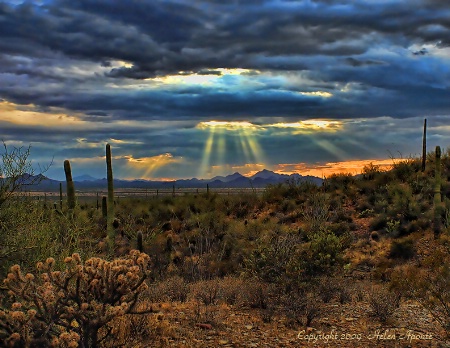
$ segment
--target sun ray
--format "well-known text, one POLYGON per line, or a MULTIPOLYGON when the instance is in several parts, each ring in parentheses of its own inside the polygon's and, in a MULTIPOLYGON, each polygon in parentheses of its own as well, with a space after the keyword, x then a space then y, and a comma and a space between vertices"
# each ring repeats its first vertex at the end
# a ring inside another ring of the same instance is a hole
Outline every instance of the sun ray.
POLYGON ((215 155, 217 159, 214 164, 223 165, 227 151, 231 151, 233 147, 240 150, 240 154, 236 158, 237 163, 243 160, 246 163, 256 162, 259 163, 264 163, 263 158, 263 151, 258 141, 256 132, 264 130, 261 126, 256 125, 246 121, 216 121, 212 121, 200 122, 197 126, 198 129, 209 131, 209 135, 205 145, 202 162, 200 169, 202 175, 210 171, 211 161, 212 156, 215 155))
POLYGON ((199 170, 199 176, 203 175, 208 172, 208 171, 210 164, 210 160, 212 152, 214 141, 215 128, 211 128, 208 137, 207 141, 206 141, 202 159, 199 170))
POLYGON ((345 160, 348 155, 347 153, 329 141, 325 139, 313 139, 313 142, 326 151, 331 154, 335 156, 336 156, 337 159, 341 161, 345 160))

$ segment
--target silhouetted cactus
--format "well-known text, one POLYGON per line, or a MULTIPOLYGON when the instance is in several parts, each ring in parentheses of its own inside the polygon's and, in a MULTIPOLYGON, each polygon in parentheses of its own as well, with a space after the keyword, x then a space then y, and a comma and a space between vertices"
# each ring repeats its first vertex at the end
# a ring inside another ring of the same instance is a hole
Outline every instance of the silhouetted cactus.
POLYGON ((60 209, 62 212, 63 206, 63 196, 62 183, 60 183, 59 185, 60 203, 60 209))
POLYGON ((442 203, 441 194, 441 151, 440 146, 436 146, 435 153, 435 175, 434 198, 434 225, 433 227, 435 236, 439 235, 442 229, 442 217, 444 209, 445 209, 442 203))
POLYGON ((209 197, 209 184, 207 184, 207 194, 209 197))
POLYGON ((102 210, 102 214, 103 218, 107 218, 107 198, 106 196, 102 196, 102 205, 101 203, 102 210))
POLYGON ((422 163, 422 172, 424 172, 426 168, 426 135, 427 119, 424 119, 423 136, 423 146, 422 163))
POLYGON ((72 177, 71 168, 69 160, 65 160, 64 163, 64 168, 66 179, 67 188, 67 192, 68 208, 70 209, 74 209, 76 204, 75 195, 75 189, 72 177))
POLYGON ((106 153, 107 175, 108 194, 107 213, 107 234, 109 254, 113 253, 115 238, 115 233, 113 225, 114 217, 114 198, 113 177, 111 151, 110 144, 106 144, 106 153))
POLYGON ((139 250, 142 254, 143 250, 143 235, 141 231, 138 231, 137 234, 137 250, 139 250))
POLYGON ((175 185, 173 185, 172 192, 172 196, 175 197, 175 185))

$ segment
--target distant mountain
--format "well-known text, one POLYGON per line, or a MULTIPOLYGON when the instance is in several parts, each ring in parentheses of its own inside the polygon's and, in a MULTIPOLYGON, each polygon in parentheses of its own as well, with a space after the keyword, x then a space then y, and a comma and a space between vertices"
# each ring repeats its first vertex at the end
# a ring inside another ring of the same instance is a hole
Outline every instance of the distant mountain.
POLYGON ((267 179, 276 180, 281 178, 286 179, 290 176, 285 174, 280 174, 264 169, 262 171, 258 172, 250 177, 252 179, 258 179, 256 178, 263 179, 267 179))
POLYGON ((223 176, 217 176, 211 179, 210 180, 210 181, 214 181, 218 180, 224 182, 228 182, 241 178, 245 177, 244 176, 237 172, 234 173, 225 177, 223 176))
POLYGON ((74 177, 73 176, 73 181, 93 181, 98 180, 98 179, 86 174, 82 175, 74 177))
MULTIPOLYGON (((249 177, 244 176, 237 172, 226 176, 217 176, 210 179, 201 179, 195 178, 170 181, 156 181, 139 179, 133 180, 128 180, 114 179, 114 187, 119 189, 124 188, 149 189, 170 189, 174 186, 177 188, 205 188, 207 184, 212 188, 263 188, 271 184, 283 183, 289 181, 293 181, 297 183, 304 181, 309 181, 317 185, 322 185, 322 179, 311 176, 303 176, 297 173, 289 175, 285 174, 280 174, 265 169, 249 177)), ((107 182, 106 178, 98 179, 86 174, 73 178, 75 183, 75 190, 82 190, 91 189, 104 190, 107 186, 107 182)), ((40 176, 38 185, 30 186, 27 190, 58 191, 61 182, 65 191, 66 182, 54 180, 40 176)), ((32 182, 34 177, 29 176, 26 181, 32 182)))

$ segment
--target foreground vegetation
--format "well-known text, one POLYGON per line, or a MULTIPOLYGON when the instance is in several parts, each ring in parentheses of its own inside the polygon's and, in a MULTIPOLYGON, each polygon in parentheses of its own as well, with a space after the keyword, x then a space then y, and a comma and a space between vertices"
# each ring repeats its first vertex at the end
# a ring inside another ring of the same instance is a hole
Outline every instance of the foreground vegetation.
POLYGON ((179 337, 177 327, 183 327, 183 320, 176 318, 172 323, 161 316, 165 308, 178 304, 189 317, 184 321, 194 329, 210 330, 221 326, 220 310, 247 310, 266 324, 281 319, 286 327, 297 328, 319 325, 320 318, 330 317, 330 304, 344 306, 349 303, 367 308, 367 318, 382 325, 395 325, 396 314, 407 304, 416 303, 430 314, 434 324, 440 324, 434 337, 443 339, 450 334, 450 201, 450 154, 446 152, 438 163, 434 152, 428 155, 426 169, 422 172, 420 160, 412 158, 394 163, 391 171, 382 171, 376 166, 365 166, 361 176, 335 175, 328 178, 321 187, 305 182, 289 182, 270 187, 261 195, 218 195, 213 192, 176 197, 128 198, 114 201, 113 233, 104 212, 95 202, 69 201, 70 207, 23 196, 9 196, 0 208, 0 275, 4 281, 0 295, 0 346, 24 347, 28 346, 95 347, 130 346, 169 343, 164 337, 179 337), (438 189, 440 196, 436 202, 436 180, 440 174, 438 189))

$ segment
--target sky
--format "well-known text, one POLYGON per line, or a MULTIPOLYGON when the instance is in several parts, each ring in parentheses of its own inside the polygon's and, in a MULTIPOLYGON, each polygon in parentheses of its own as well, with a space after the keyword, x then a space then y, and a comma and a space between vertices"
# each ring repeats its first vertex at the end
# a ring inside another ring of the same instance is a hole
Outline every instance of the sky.
POLYGON ((0 0, 0 137, 9 148, 32 145, 30 158, 35 166, 53 163, 45 175, 57 179, 64 179, 63 162, 69 158, 74 176, 86 174, 100 178, 106 177, 105 146, 108 142, 112 147, 114 177, 162 180, 181 178, 207 178, 239 172, 247 176, 265 168, 279 173, 324 176, 343 171, 358 174, 368 162, 385 166, 404 158, 421 156, 423 119, 428 119, 427 141, 430 152, 436 145, 448 148, 450 136, 450 3, 446 0, 231 0, 76 0, 44 0, 38 1, 0 0))

